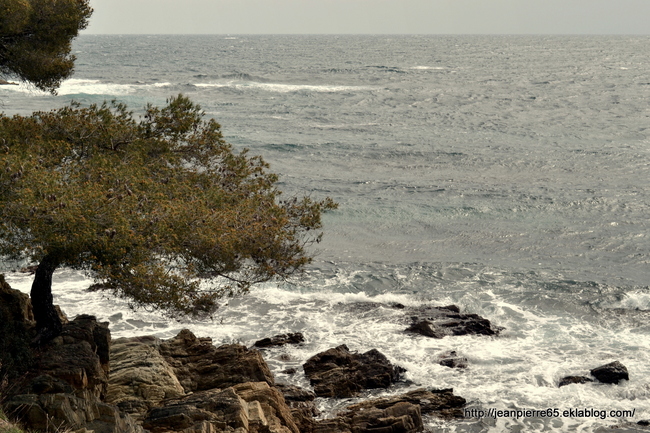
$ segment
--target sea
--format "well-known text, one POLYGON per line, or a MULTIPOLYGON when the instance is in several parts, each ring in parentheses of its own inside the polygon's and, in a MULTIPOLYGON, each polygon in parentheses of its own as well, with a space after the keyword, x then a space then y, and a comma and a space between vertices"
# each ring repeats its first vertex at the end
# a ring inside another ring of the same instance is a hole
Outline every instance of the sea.
MULTIPOLYGON (((185 328, 221 343, 251 344, 262 338, 289 332, 303 332, 305 344, 265 350, 263 354, 278 381, 310 388, 300 366, 319 351, 345 344, 353 351, 380 350, 393 363, 407 369, 403 381, 389 389, 368 391, 358 398, 398 394, 415 388, 449 388, 467 400, 468 417, 458 421, 425 420, 430 432, 581 432, 642 431, 637 421, 650 419, 650 41, 648 36, 241 35, 81 35, 73 44, 77 70, 53 96, 25 85, 0 87, 0 110, 9 115, 59 108, 75 100, 83 106, 114 100, 126 103, 138 116, 147 104, 162 105, 174 95, 186 94, 222 125, 223 136, 236 147, 263 157, 280 176, 279 187, 286 196, 332 197, 340 207, 324 216, 323 241, 312 248, 314 260, 303 275, 287 282, 270 282, 254 287, 247 295, 225 300, 213 319, 174 321, 157 312, 129 309, 127 302, 84 291, 92 281, 76 271, 61 268, 54 276, 54 299, 70 317, 88 312, 109 323, 113 338, 147 334, 169 339, 185 328), (414 307, 456 304, 462 312, 479 314, 504 330, 497 337, 463 336, 435 339, 403 333, 408 319, 394 304, 414 307), (595 383, 557 387, 561 377, 588 374, 592 368, 618 360, 628 368, 630 379, 615 385, 595 383), (453 369, 438 364, 440 355, 451 350, 468 359, 467 369, 453 369), (529 416, 508 412, 526 409, 552 412, 529 416)), ((33 276, 16 271, 17 265, 4 261, 1 266, 10 285, 28 293, 33 276)), ((358 399, 318 399, 324 419, 358 399)))

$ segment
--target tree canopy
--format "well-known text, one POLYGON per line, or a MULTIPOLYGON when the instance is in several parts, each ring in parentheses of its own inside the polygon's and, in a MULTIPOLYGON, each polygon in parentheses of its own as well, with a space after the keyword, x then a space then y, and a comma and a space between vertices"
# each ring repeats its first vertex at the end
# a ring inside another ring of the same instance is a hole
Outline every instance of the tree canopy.
POLYGON ((38 112, 26 117, 0 115, 0 255, 14 259, 26 258, 38 264, 31 300, 48 295, 35 290, 37 284, 51 285, 51 273, 61 265, 89 272, 97 281, 96 288, 130 300, 132 305, 166 310, 174 314, 202 315, 215 311, 219 297, 245 292, 252 284, 293 275, 311 261, 306 246, 320 240, 321 213, 337 206, 330 198, 315 201, 308 197, 283 198, 276 186, 278 179, 259 156, 250 156, 246 150, 237 152, 223 139, 218 122, 205 119, 199 106, 180 94, 161 108, 147 106, 144 116, 137 118, 123 104, 115 103, 85 108, 75 105, 48 112, 38 112))
POLYGON ((62 81, 73 73, 75 56, 70 53, 72 39, 77 36, 79 31, 85 28, 92 13, 88 0, 0 0, 0 74, 17 77, 21 80, 34 84, 37 88, 54 93, 62 81))

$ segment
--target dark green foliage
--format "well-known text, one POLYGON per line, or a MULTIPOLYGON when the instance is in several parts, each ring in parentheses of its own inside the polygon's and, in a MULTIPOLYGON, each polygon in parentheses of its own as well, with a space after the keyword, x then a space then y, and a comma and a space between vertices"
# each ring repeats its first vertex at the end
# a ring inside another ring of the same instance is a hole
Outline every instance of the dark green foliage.
POLYGON ((72 39, 77 36, 79 31, 86 28, 88 19, 92 13, 88 0, 0 0, 0 74, 17 77, 22 80, 34 84, 37 88, 54 93, 64 79, 70 76, 73 72, 75 57, 70 54, 72 39))
POLYGON ((320 240, 321 212, 337 207, 330 199, 315 202, 308 197, 280 200, 276 175, 267 171, 268 166, 261 158, 235 151, 222 137, 219 126, 214 120, 204 121, 201 109, 186 98, 179 95, 162 108, 148 107, 143 119, 137 119, 121 104, 86 107, 74 106, 30 116, 0 117, 0 254, 14 259, 27 258, 39 264, 32 290, 32 301, 37 322, 48 314, 56 321, 50 300, 51 272, 61 265, 84 270, 97 279, 97 288, 131 300, 133 304, 180 314, 200 315, 214 312, 218 298, 247 291, 252 284, 276 278, 285 279, 299 271, 311 260, 305 247, 320 240))

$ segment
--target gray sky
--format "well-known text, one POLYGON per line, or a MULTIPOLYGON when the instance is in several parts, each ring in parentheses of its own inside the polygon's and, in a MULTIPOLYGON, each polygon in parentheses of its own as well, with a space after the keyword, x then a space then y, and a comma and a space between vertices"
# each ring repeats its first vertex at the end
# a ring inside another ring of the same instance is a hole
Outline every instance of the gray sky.
POLYGON ((353 34, 650 34, 650 0, 182 0, 90 0, 95 12, 85 33, 106 34, 353 34))

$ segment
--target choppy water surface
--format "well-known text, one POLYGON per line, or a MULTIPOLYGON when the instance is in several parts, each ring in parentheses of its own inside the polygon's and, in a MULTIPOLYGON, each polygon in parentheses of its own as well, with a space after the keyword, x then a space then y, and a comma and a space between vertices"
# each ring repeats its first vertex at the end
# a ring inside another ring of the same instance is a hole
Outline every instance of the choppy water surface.
MULTIPOLYGON (((650 39, 646 37, 278 36, 85 36, 76 41, 77 72, 54 97, 21 87, 0 87, 5 113, 23 113, 61 106, 73 99, 85 104, 116 98, 138 111, 148 102, 162 105, 167 97, 181 92, 191 97, 222 124, 228 141, 263 155, 282 176, 282 188, 289 194, 329 195, 340 203, 340 209, 326 216, 326 234, 315 262, 304 279, 285 285, 267 284, 223 307, 214 322, 176 323, 154 314, 129 311, 125 304, 83 292, 88 280, 65 269, 56 274, 55 298, 70 315, 91 311, 109 322, 114 336, 152 333, 167 339, 184 327, 219 341, 251 344, 257 339, 283 332, 303 332, 308 340, 304 346, 267 351, 265 355, 280 380, 309 386, 302 374, 289 376, 278 373, 290 366, 297 367, 318 351, 344 343, 354 350, 378 349, 407 369, 411 386, 452 387, 475 408, 591 408, 601 410, 637 410, 628 419, 563 417, 463 421, 442 426, 445 431, 587 431, 650 418, 649 260, 650 120, 650 39), (393 302, 409 305, 455 303, 465 311, 477 313, 506 328, 499 338, 460 337, 435 340, 404 335, 400 311, 372 304, 393 302), (629 368, 631 381, 617 386, 593 384, 557 388, 558 379, 618 359, 629 368), (437 355, 451 349, 470 359, 466 372, 438 366, 437 355)), ((9 272, 10 283, 28 292, 29 276, 9 272)), ((322 401, 328 414, 338 403, 322 401)))

